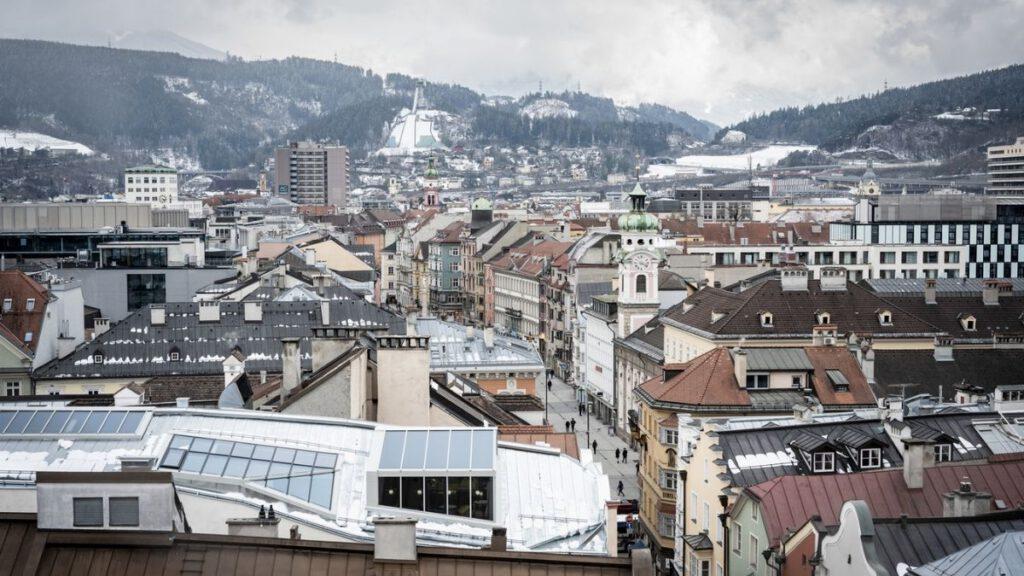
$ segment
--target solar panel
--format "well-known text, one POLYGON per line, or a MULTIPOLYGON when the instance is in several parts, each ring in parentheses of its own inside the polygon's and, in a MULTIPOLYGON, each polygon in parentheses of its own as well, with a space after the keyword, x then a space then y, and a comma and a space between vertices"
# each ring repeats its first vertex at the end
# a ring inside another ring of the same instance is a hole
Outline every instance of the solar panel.
POLYGON ((24 409, 0 411, 0 436, 23 435, 51 435, 65 437, 71 435, 138 435, 148 412, 136 410, 84 409, 69 409, 24 409))
POLYGON ((241 479, 328 509, 332 508, 332 494, 337 454, 281 447, 277 447, 180 435, 174 435, 159 467, 202 475, 241 479))

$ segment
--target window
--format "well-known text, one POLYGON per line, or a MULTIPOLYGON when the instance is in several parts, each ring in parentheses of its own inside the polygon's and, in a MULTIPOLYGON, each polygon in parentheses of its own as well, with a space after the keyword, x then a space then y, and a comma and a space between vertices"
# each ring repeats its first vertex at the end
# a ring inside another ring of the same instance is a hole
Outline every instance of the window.
POLYGON ((3 312, 10 312, 12 308, 13 302, 14 301, 10 298, 5 298, 3 301, 2 308, 3 312))
POLYGON ((936 264, 939 262, 938 251, 926 251, 922 253, 923 259, 923 264, 936 264))
POLYGON ((733 535, 735 536, 734 543, 734 551, 738 554, 742 554, 742 526, 738 524, 734 524, 732 528, 733 535))
POLYGON ((673 538, 675 533, 675 528, 673 515, 658 512, 658 528, 659 534, 665 537, 673 538))
POLYGON ((34 334, 33 332, 29 331, 27 331, 24 336, 24 340, 27 344, 28 343, 32 342, 34 334))
POLYGON ((94 364, 103 364, 104 360, 104 357, 102 353, 97 353, 93 355, 93 360, 94 364))
POLYGON ((803 388, 803 377, 800 375, 792 375, 792 388, 803 388))
POLYGON ((172 351, 171 353, 170 351, 169 357, 170 361, 179 361, 180 359, 180 352, 176 351, 172 351))
POLYGON ((711 512, 709 503, 705 501, 703 504, 703 515, 702 530, 706 532, 710 532, 711 512))
POLYGON ((950 264, 955 263, 959 263, 960 259, 959 256, 959 252, 951 251, 946 251, 945 254, 945 263, 950 264))
POLYGON ((917 264, 917 252, 902 252, 902 264, 917 264))
POLYGON ((103 499, 98 497, 94 498, 73 498, 73 525, 76 527, 102 527, 104 518, 103 509, 103 499))
POLYGON ((647 275, 641 274, 636 277, 635 286, 635 290, 636 294, 641 295, 646 295, 647 291, 647 275))
POLYGON ((862 469, 879 468, 881 464, 881 448, 867 448, 865 449, 861 449, 859 454, 860 458, 860 465, 862 469))
POLYGON ((826 312, 822 312, 818 314, 817 320, 819 325, 826 325, 831 323, 830 321, 831 319, 830 314, 826 312))
POLYGON ((760 317, 762 327, 770 328, 774 326, 773 319, 773 315, 769 312, 761 312, 760 317))
POLYGON ((5 393, 7 397, 15 397, 20 396, 20 382, 12 381, 6 382, 5 393))
POLYGON ((34 311, 36 302, 35 298, 29 298, 26 302, 26 311, 30 312, 34 311))
POLYGON ((674 429, 662 427, 660 429, 661 435, 660 433, 661 438, 660 439, 662 444, 674 446, 678 444, 678 431, 674 429))
POLYGON ((879 322, 882 326, 892 326, 892 313, 887 310, 883 310, 878 314, 879 322))
POLYGON ((692 523, 696 523, 697 519, 697 495, 695 492, 691 492, 690 499, 690 519, 692 523))
POLYGON ((825 473, 834 471, 834 452, 817 452, 812 454, 813 471, 816 473, 825 473))
POLYGON ((133 311, 151 304, 162 304, 166 302, 166 282, 164 274, 128 274, 126 278, 128 311, 133 311))
POLYGON ((935 462, 950 462, 951 458, 952 446, 949 444, 939 444, 934 446, 935 456, 935 462))
POLYGON ((881 252, 880 257, 882 264, 896 264, 896 252, 887 251, 885 252, 881 252))
POLYGON ((748 374, 746 380, 746 389, 767 389, 769 386, 769 375, 765 373, 759 374, 748 374))
POLYGON ((109 500, 109 526, 139 527, 139 499, 136 497, 111 497, 109 500))
POLYGON ((451 248, 450 253, 451 256, 458 256, 460 255, 460 251, 459 248, 455 247, 457 248, 451 248))
POLYGON ((749 539, 750 544, 748 552, 748 558, 749 564, 752 568, 756 568, 758 560, 759 550, 759 542, 757 537, 753 535, 750 535, 749 539))
POLYGON ((659 469, 659 484, 662 489, 674 492, 677 486, 677 477, 674 470, 659 469))
POLYGON ((964 331, 976 331, 976 318, 973 316, 967 316, 963 318, 962 317, 961 321, 964 331))

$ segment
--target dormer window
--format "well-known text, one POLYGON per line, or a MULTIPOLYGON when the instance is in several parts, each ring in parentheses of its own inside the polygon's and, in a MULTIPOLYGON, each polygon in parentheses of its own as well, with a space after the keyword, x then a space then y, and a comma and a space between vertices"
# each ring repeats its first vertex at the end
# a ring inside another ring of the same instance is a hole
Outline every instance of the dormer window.
POLYGON ((179 361, 180 359, 180 352, 176 350, 169 352, 169 360, 173 362, 179 361))
POLYGON ((767 328, 772 328, 774 325, 774 319, 772 313, 766 311, 760 312, 760 318, 761 326, 767 328))
POLYGON ((817 321, 819 325, 826 325, 831 324, 831 315, 827 312, 819 312, 817 315, 817 321))
POLYGON ((96 352, 98 353, 94 353, 92 358, 94 364, 103 364, 104 360, 104 355, 100 352, 96 352))
POLYGON ((938 444, 934 446, 935 460, 936 463, 947 462, 951 462, 952 444, 938 444))
POLYGON ((835 471, 835 456, 834 452, 815 452, 812 456, 813 473, 829 473, 835 471))
POLYGON ((35 298, 28 298, 26 302, 26 311, 30 312, 34 311, 36 302, 35 298))
POLYGON ((887 310, 883 310, 878 313, 878 317, 880 325, 885 326, 892 326, 892 315, 891 311, 887 310))
POLYGON ((12 309, 13 304, 13 300, 10 298, 5 298, 2 304, 2 308, 3 312, 10 312, 12 309))
POLYGON ((859 451, 860 468, 865 469, 881 468, 881 448, 864 448, 859 451))
POLYGON ((961 318, 961 325, 965 331, 976 331, 976 318, 972 315, 961 318))

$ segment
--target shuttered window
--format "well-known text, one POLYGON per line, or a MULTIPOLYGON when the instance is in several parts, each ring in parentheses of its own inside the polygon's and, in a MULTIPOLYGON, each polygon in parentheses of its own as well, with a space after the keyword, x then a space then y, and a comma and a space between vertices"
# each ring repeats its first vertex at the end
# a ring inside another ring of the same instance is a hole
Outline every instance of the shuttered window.
POLYGON ((73 498, 73 525, 76 527, 102 527, 104 518, 103 511, 103 498, 73 498))
POLYGON ((109 500, 109 526, 135 527, 139 527, 139 501, 137 497, 111 497, 109 500))

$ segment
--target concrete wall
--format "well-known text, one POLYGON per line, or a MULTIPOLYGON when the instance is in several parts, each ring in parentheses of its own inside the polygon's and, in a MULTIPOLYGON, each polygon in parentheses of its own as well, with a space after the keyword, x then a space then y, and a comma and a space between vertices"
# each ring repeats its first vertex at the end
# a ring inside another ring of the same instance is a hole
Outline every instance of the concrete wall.
POLYGON ((114 322, 122 320, 130 314, 127 305, 127 275, 132 274, 164 274, 166 290, 166 302, 191 302, 199 289, 221 279, 233 277, 237 272, 232 268, 175 269, 171 268, 151 269, 104 269, 71 268, 53 270, 54 274, 66 279, 75 279, 81 283, 84 304, 99 308, 104 316, 114 322))
POLYGON ((172 484, 112 483, 86 483, 80 484, 64 483, 38 484, 38 524, 40 529, 73 529, 73 499, 80 497, 104 497, 104 527, 88 528, 92 530, 147 531, 171 531, 174 527, 174 523, 177 513, 174 503, 174 489, 172 484), (108 499, 112 497, 137 497, 139 501, 139 526, 135 527, 109 526, 109 506, 108 499))
POLYGON ((48 203, 0 204, 0 229, 9 232, 45 230, 93 230, 108 226, 117 226, 123 221, 131 228, 147 228, 153 226, 151 208, 148 204, 140 204, 107 202, 101 203, 48 203))
POLYGON ((378 410, 377 421, 385 424, 413 426, 430 426, 429 369, 430 352, 428 348, 381 348, 377 352, 378 410))
POLYGON ((281 411, 291 414, 344 418, 351 418, 353 409, 352 404, 352 387, 365 386, 362 381, 353 382, 353 367, 350 363, 315 388, 304 394, 281 411))

